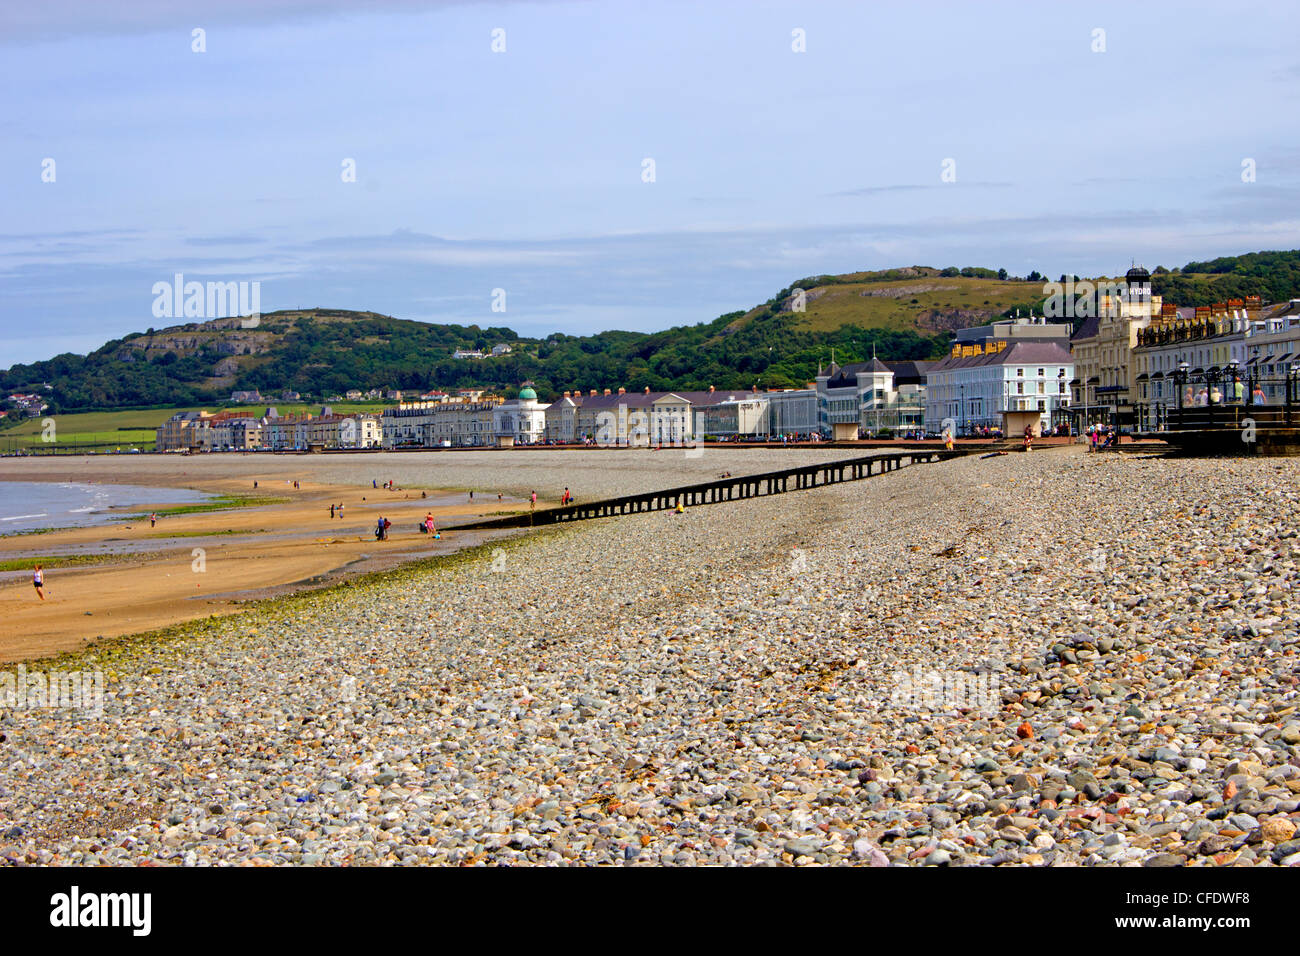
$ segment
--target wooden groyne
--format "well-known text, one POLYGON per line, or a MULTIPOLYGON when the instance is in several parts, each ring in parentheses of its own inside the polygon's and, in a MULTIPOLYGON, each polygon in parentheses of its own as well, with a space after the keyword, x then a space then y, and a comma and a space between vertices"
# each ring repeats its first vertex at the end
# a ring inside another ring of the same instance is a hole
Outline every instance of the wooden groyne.
POLYGON ((764 473, 738 476, 651 492, 580 503, 449 526, 447 530, 477 530, 530 527, 621 515, 675 509, 679 501, 685 508, 772 495, 864 479, 914 465, 941 461, 987 450, 980 448, 948 451, 943 449, 910 451, 892 454, 866 456, 764 473))

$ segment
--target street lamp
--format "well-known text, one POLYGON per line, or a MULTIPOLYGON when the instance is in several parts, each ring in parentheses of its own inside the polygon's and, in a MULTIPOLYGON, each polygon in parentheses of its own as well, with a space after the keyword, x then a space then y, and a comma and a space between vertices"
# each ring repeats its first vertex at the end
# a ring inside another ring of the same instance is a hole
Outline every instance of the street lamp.
POLYGON ((1061 414, 1061 405, 1066 394, 1065 387, 1065 378, 1066 370, 1063 365, 1058 372, 1058 388, 1055 403, 1051 417, 1062 421, 1066 416, 1061 414))
POLYGON ((1175 375, 1175 385, 1177 392, 1179 419, 1180 426, 1182 423, 1182 416, 1185 403, 1185 395, 1189 374, 1188 376, 1190 366, 1185 360, 1179 363, 1175 375))
POLYGON ((1293 407, 1300 399, 1300 362, 1291 362, 1286 380, 1286 421, 1288 426, 1292 424, 1293 407))

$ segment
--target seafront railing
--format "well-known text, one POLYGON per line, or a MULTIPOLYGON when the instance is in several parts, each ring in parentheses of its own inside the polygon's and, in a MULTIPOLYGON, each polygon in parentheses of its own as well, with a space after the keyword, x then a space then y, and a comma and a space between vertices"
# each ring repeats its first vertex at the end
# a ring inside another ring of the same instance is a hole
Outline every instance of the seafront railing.
POLYGON ((679 505, 690 507, 767 496, 863 479, 892 472, 916 464, 932 463, 988 450, 982 446, 977 449, 945 450, 918 450, 882 455, 872 455, 770 472, 732 477, 649 492, 562 506, 450 526, 448 530, 480 530, 529 527, 647 512, 675 509, 679 505))

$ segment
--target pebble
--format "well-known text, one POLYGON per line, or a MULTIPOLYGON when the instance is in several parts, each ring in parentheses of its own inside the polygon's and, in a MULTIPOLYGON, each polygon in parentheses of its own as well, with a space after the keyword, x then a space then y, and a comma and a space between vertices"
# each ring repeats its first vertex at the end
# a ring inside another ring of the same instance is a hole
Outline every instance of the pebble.
MULTIPOLYGON (((1169 459, 1065 450, 918 466, 859 482, 686 510, 577 523, 498 541, 507 573, 494 573, 491 549, 186 626, 175 640, 99 643, 76 663, 108 674, 103 716, 70 711, 0 712, 0 859, 54 864, 557 865, 843 864, 872 865, 1296 865, 1300 802, 1300 618, 1291 597, 1300 585, 1300 506, 1293 495, 1300 459, 1169 459), (1042 520, 1023 520, 1026 500, 1042 520)), ((681 481, 682 455, 597 451, 610 488, 665 487, 681 481)), ((844 455, 835 449, 796 454, 708 449, 687 474, 757 471, 844 455)), ((561 482, 591 497, 602 492, 583 453, 541 453, 577 463, 561 482)), ((529 487, 528 454, 509 459, 511 479, 529 487)), ((557 473, 553 457, 540 458, 536 475, 557 473)))

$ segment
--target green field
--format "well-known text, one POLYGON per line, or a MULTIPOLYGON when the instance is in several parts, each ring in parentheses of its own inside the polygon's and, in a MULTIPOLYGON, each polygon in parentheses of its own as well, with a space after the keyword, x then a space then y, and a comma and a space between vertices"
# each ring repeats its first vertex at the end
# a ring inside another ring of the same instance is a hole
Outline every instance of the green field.
MULTIPOLYGON (((116 449, 126 452, 132 447, 151 452, 155 443, 156 430, 162 423, 182 409, 170 408, 153 409, 47 415, 0 423, 0 453, 7 454, 26 449, 68 451, 77 446, 94 445, 99 452, 111 452, 116 449), (44 440, 46 418, 54 420, 53 444, 44 440)), ((276 408, 282 416, 305 413, 318 414, 321 406, 302 403, 271 403, 257 405, 204 406, 203 410, 214 414, 223 411, 241 411, 259 418, 268 406, 276 408)), ((377 414, 394 402, 342 402, 330 406, 339 414, 362 412, 377 414)))

